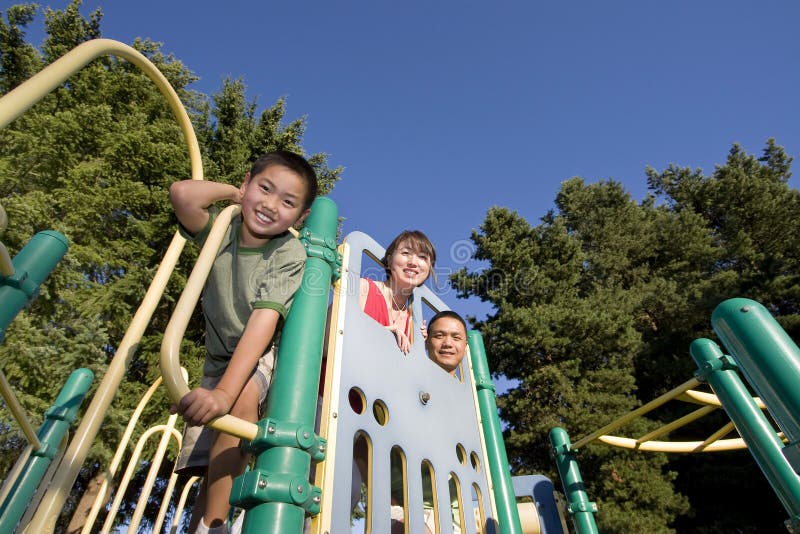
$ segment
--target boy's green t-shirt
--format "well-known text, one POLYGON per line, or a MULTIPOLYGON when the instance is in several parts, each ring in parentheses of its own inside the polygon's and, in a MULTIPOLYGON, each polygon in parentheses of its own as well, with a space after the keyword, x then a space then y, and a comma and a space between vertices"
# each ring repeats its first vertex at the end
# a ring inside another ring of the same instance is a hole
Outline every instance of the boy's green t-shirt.
MULTIPOLYGON (((232 222, 226 233, 207 280, 202 293, 202 308, 206 324, 205 342, 207 354, 203 370, 205 376, 222 376, 237 345, 253 310, 265 308, 276 310, 285 321, 295 293, 301 284, 306 258, 305 247, 289 232, 274 237, 264 246, 256 248, 242 247, 239 242, 239 234, 242 222, 238 216, 232 222)), ((216 215, 216 211, 212 209, 208 224, 195 236, 187 236, 200 246, 204 244, 216 215)), ((277 331, 272 342, 278 339, 277 331)))

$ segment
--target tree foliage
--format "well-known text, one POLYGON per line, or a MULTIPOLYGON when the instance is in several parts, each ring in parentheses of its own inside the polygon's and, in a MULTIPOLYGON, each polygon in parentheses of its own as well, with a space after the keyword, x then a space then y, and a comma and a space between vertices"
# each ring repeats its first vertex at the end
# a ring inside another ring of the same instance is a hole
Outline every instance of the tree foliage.
MULTIPOLYGON (((696 368, 687 352, 692 339, 713 336, 709 319, 715 306, 729 297, 748 297, 765 304, 793 337, 800 334, 798 319, 799 192, 789 187, 791 160, 773 140, 768 140, 762 158, 753 157, 734 144, 726 161, 708 177, 699 170, 671 166, 662 172, 647 168, 649 195, 636 203, 619 183, 611 180, 588 184, 581 177, 564 181, 552 209, 535 228, 513 211, 493 207, 472 239, 476 247, 474 258, 489 263, 485 269, 457 271, 450 279, 461 296, 476 296, 494 305, 496 312, 475 324, 484 334, 491 367, 519 384, 498 399, 502 417, 507 423, 506 440, 510 462, 515 472, 543 472, 556 476, 549 457, 548 431, 554 426, 564 426, 575 440, 691 378, 696 368)), ((779 527, 786 516, 747 452, 692 459, 674 455, 632 453, 590 443, 578 456, 590 496, 599 503, 598 521, 602 532, 686 532, 765 531, 779 527), (763 491, 742 491, 741 476, 763 491), (714 473, 713 488, 696 483, 714 473), (719 477, 726 467, 738 476, 719 477)), ((640 436, 681 411, 678 407, 627 426, 625 435, 640 436)), ((722 423, 712 418, 693 431, 704 437, 716 431, 722 423)))
MULTIPOLYGON (((133 316, 177 227, 166 195, 170 183, 190 176, 189 158, 179 125, 155 85, 136 67, 120 59, 105 56, 92 62, 0 132, 0 201, 8 214, 9 227, 1 239, 13 255, 39 230, 56 229, 68 237, 69 252, 41 289, 40 295, 13 323, 0 350, 3 369, 34 420, 39 420, 70 372, 80 366, 94 370, 98 382, 133 316)), ((209 97, 190 89, 197 77, 176 58, 162 53, 160 44, 143 38, 132 45, 156 65, 177 91, 192 119, 201 147, 206 179, 239 184, 251 161, 265 151, 282 147, 301 152, 305 118, 285 121, 285 103, 282 99, 260 112, 256 102, 247 100, 244 80, 225 80, 220 92, 209 97)), ((83 17, 79 0, 74 0, 63 10, 44 9, 46 37, 38 48, 25 41, 26 29, 39 11, 34 3, 9 7, 0 19, 0 94, 6 93, 80 43, 101 36, 101 9, 83 17)), ((138 399, 160 373, 157 366, 161 336, 197 253, 188 246, 131 364, 78 483, 83 484, 106 465, 138 399)), ((187 331, 182 362, 198 380, 202 361, 202 324, 197 315, 187 331)), ((18 434, 4 431, 15 427, 9 414, 3 410, 0 467, 4 472, 22 444, 18 434)), ((325 154, 310 154, 309 158, 320 176, 321 193, 329 192, 342 170, 328 168, 325 154)), ((161 391, 139 424, 144 429, 166 418, 166 400, 161 391)))

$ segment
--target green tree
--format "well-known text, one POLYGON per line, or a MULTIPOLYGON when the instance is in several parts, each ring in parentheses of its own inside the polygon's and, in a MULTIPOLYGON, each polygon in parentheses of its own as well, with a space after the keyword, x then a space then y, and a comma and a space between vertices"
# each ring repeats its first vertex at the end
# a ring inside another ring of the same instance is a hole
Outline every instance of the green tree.
MULTIPOLYGON (((517 214, 502 208, 491 208, 479 231, 474 231, 475 259, 488 262, 488 267, 470 273, 465 269, 450 277, 461 296, 476 296, 495 305, 496 313, 474 324, 483 332, 493 370, 519 382, 498 400, 502 416, 507 422, 506 441, 511 463, 516 472, 543 472, 555 476, 548 454, 547 430, 563 425, 575 440, 689 379, 695 369, 687 349, 693 338, 711 336, 710 313, 721 300, 739 295, 765 303, 792 334, 797 327, 797 192, 787 186, 791 161, 771 139, 760 159, 747 155, 735 145, 726 164, 707 177, 700 172, 672 167, 661 173, 647 169, 650 196, 636 203, 619 183, 609 180, 587 185, 580 177, 565 181, 555 201, 555 208, 534 228, 517 214)), ((599 503, 598 521, 602 532, 722 531, 772 528, 783 520, 769 486, 755 498, 749 490, 747 496, 764 513, 754 518, 750 507, 734 506, 744 499, 732 476, 701 494, 696 478, 704 476, 702 461, 658 454, 633 453, 592 443, 579 453, 590 497, 599 503)), ((716 471, 721 463, 732 467, 730 472, 763 481, 746 451, 713 459, 716 471)), ((625 435, 641 435, 683 410, 678 406, 625 428, 625 435)), ((711 419, 699 431, 707 435, 719 428, 719 421, 711 419)))
MULTIPOLYGON (((0 132, 0 201, 9 215, 9 228, 1 238, 13 255, 39 230, 56 229, 69 237, 71 249, 44 286, 38 299, 13 323, 0 350, 4 370, 34 419, 52 402, 58 387, 75 367, 90 367, 100 380, 177 227, 166 193, 171 182, 190 177, 189 159, 180 128, 154 84, 132 64, 110 57, 98 58, 0 132)), ((142 38, 132 45, 158 67, 179 94, 193 120, 203 154, 205 178, 239 184, 251 161, 263 152, 276 148, 287 148, 302 152, 303 118, 284 123, 285 105, 282 99, 259 114, 256 102, 247 101, 244 81, 226 81, 219 93, 208 97, 189 89, 196 76, 178 60, 159 51, 161 45, 142 38)), ((145 390, 159 374, 158 361, 161 335, 197 254, 193 247, 188 247, 151 322, 76 485, 75 497, 69 501, 62 520, 65 526, 82 493, 107 464, 131 412, 145 390)), ((6 11, 8 22, 0 26, 0 87, 6 92, 80 43, 100 36, 101 10, 82 17, 80 0, 74 0, 64 11, 44 10, 46 36, 40 50, 25 42, 25 26, 34 19, 35 5, 13 6, 6 11)), ((197 380, 202 360, 202 323, 198 314, 188 328, 182 362, 197 380)), ((322 195, 330 191, 342 170, 328 168, 325 154, 308 155, 320 177, 322 195)), ((0 467, 5 472, 23 443, 17 433, 2 433, 0 467)), ((140 423, 141 430, 166 419, 166 399, 160 391, 140 423)), ((15 427, 6 411, 0 412, 2 429, 15 427)))

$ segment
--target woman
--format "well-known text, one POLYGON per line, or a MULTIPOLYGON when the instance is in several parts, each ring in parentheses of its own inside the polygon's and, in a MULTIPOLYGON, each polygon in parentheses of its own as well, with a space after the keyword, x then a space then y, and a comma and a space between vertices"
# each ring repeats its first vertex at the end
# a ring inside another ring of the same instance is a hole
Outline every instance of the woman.
MULTIPOLYGON (((411 296, 414 288, 421 286, 431 274, 435 265, 436 255, 434 247, 425 234, 417 230, 406 230, 397 236, 389 245, 382 261, 385 266, 386 277, 385 281, 376 281, 366 278, 360 279, 360 305, 362 310, 394 334, 399 348, 405 355, 410 351, 413 340, 412 332, 413 326, 410 306, 411 296)), ((424 321, 421 326, 421 335, 426 336, 424 321)))

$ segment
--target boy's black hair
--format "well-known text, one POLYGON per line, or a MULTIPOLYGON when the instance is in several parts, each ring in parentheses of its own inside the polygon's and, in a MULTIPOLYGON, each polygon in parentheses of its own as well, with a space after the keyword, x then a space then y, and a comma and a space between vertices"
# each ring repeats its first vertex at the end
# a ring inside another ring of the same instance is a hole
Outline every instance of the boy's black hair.
POLYGON ((451 310, 443 310, 436 313, 428 322, 427 327, 429 331, 432 327, 434 323, 440 319, 445 318, 452 318, 457 320, 463 325, 465 334, 468 330, 465 320, 457 313, 451 310))
POLYGON ((275 165, 280 165, 285 167, 297 174, 305 182, 307 192, 303 208, 304 210, 310 207, 317 195, 318 191, 318 183, 316 174, 313 168, 310 164, 304 157, 293 152, 282 150, 276 150, 267 153, 259 157, 253 164, 250 171, 250 177, 255 176, 268 167, 275 165))

